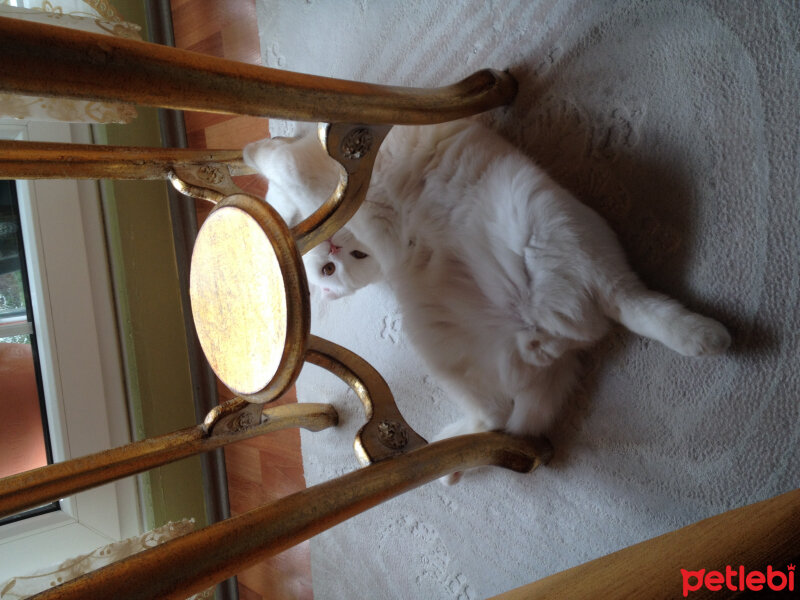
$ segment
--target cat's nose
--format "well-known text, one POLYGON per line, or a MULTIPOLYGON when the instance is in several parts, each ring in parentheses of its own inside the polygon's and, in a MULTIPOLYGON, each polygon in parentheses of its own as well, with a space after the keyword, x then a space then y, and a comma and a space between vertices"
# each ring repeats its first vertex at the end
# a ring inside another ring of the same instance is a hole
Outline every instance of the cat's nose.
POLYGON ((334 255, 335 255, 341 250, 341 246, 338 246, 334 244, 331 240, 328 240, 328 241, 330 247, 329 254, 334 255))

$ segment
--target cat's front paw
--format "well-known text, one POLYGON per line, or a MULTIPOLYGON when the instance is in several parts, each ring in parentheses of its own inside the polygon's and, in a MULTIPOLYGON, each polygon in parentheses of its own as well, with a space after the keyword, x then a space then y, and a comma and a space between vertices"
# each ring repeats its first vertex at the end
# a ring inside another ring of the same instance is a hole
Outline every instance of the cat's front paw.
POLYGON ((695 314, 691 314, 679 319, 674 337, 674 349, 681 354, 694 357, 698 356, 719 354, 727 350, 731 343, 731 337, 725 326, 713 319, 695 314))

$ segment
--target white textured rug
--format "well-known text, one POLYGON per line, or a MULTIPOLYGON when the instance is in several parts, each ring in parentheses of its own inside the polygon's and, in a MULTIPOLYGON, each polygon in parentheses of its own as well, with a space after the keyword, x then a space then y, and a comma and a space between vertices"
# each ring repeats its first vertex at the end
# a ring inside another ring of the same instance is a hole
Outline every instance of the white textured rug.
MULTIPOLYGON (((315 598, 484 598, 719 512, 776 495, 800 485, 799 331, 800 243, 800 4, 780 1, 552 1, 310 0, 304 3, 258 0, 264 64, 296 71, 384 83, 429 86, 451 83, 482 67, 510 68, 521 84, 514 106, 495 111, 486 118, 613 224, 639 273, 649 284, 726 323, 735 337, 732 352, 714 359, 687 359, 619 329, 585 358, 587 375, 552 437, 558 454, 551 466, 526 476, 486 468, 469 474, 454 488, 431 484, 337 526, 311 541, 315 598)), ((388 289, 375 288, 328 306, 314 303, 312 330, 363 355, 386 377, 407 420, 428 438, 458 414, 404 340, 401 318, 388 289)), ((350 446, 363 418, 359 401, 334 377, 309 365, 297 386, 301 401, 330 401, 341 411, 341 428, 302 437, 306 479, 310 485, 358 468, 350 446)), ((273 123, 273 134, 287 130, 285 124, 273 123)))

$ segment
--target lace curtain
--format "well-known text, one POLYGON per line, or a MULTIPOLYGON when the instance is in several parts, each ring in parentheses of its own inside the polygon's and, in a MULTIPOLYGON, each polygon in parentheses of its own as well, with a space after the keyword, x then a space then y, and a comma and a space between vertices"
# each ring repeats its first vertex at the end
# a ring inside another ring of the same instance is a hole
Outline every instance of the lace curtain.
MULTIPOLYGON (((77 29, 94 33, 137 39, 141 39, 139 26, 123 20, 109 2, 102 0, 58 0, 54 2, 47 0, 0 0, 0 16, 77 29)), ((100 102, 50 97, 36 97, 13 94, 0 93, 0 116, 31 120, 94 123, 129 123, 137 116, 134 105, 122 103, 100 102)))
MULTIPOLYGON (((193 531, 195 523, 191 520, 183 520, 176 523, 170 523, 145 534, 110 544, 87 554, 68 559, 56 567, 43 569, 27 576, 18 576, 0 584, 0 600, 22 600, 104 566, 193 531)), ((207 600, 213 598, 213 588, 192 596, 188 600, 207 600)))

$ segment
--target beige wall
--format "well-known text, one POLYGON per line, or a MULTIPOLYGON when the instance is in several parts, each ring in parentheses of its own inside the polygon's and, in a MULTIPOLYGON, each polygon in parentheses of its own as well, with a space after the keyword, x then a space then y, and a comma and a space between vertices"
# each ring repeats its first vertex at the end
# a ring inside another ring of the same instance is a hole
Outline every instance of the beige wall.
MULTIPOLYGON (((165 183, 158 181, 103 181, 104 211, 118 314, 120 324, 131 416, 137 439, 158 435, 196 424, 184 324, 170 215, 165 183)), ((200 460, 194 457, 151 471, 141 478, 147 528, 156 527, 170 520, 192 517, 201 525, 206 523, 200 460)), ((112 125, 99 128, 97 142, 118 145, 161 146, 156 110, 139 106, 139 116, 131 125, 112 125)), ((125 19, 146 27, 142 2, 116 0, 114 5, 125 19)))

